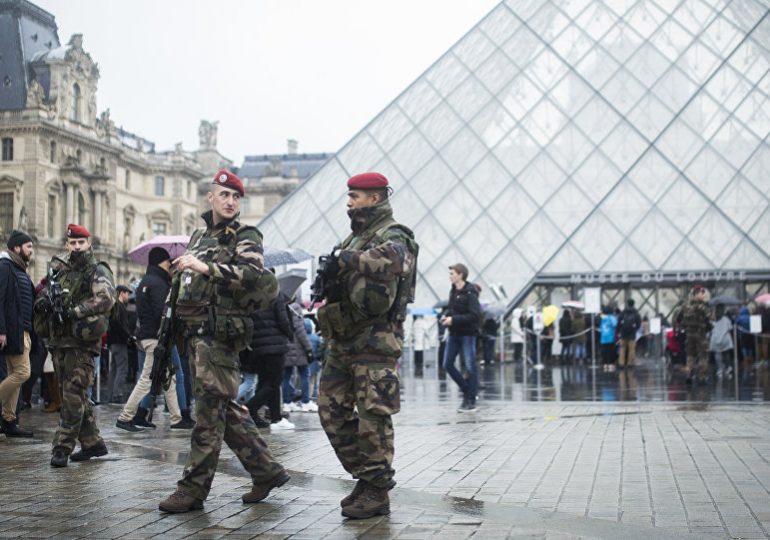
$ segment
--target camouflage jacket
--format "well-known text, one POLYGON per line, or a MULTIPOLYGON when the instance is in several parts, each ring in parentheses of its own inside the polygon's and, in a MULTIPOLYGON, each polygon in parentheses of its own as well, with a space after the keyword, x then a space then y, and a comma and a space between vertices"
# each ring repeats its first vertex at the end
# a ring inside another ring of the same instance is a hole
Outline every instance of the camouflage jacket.
MULTIPOLYGON (((96 261, 92 252, 88 252, 82 264, 72 264, 71 254, 54 257, 50 264, 62 288, 64 304, 69 316, 63 325, 59 325, 49 316, 50 335, 48 344, 52 348, 74 348, 85 349, 98 353, 101 348, 101 338, 108 328, 111 310, 117 298, 112 271, 106 263, 96 261)), ((36 311, 41 308, 40 300, 45 296, 45 290, 36 300, 36 311)))
POLYGON ((354 335, 341 339, 332 339, 330 349, 349 354, 374 354, 392 357, 401 356, 403 346, 403 327, 401 322, 389 320, 389 312, 395 300, 399 281, 401 277, 411 272, 416 261, 417 246, 410 231, 404 227, 387 227, 394 224, 390 202, 386 201, 378 206, 351 211, 351 226, 354 232, 341 243, 339 257, 340 273, 338 278, 341 292, 341 312, 355 329, 354 335))
POLYGON ((188 271, 174 274, 172 290, 178 289, 176 316, 186 321, 199 321, 207 319, 207 307, 212 306, 218 315, 248 318, 254 311, 268 308, 278 292, 278 285, 274 274, 264 268, 262 235, 255 227, 240 224, 237 219, 214 225, 212 219, 212 211, 202 214, 206 227, 195 231, 186 250, 208 265, 209 275, 188 271))
POLYGON ((705 337, 710 328, 710 310, 707 304, 700 300, 691 300, 683 307, 682 318, 682 324, 687 335, 692 336, 700 335, 705 337))

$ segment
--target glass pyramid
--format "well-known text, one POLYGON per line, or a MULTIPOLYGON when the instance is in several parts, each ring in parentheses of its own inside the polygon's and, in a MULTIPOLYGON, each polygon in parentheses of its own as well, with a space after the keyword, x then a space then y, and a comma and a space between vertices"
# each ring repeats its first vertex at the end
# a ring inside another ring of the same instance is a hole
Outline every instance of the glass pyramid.
POLYGON ((328 250, 349 231, 345 208, 345 179, 354 174, 372 169, 386 174, 395 190, 392 201, 397 219, 414 229, 421 247, 417 305, 428 306, 447 295, 447 265, 464 261, 471 270, 470 279, 485 287, 500 282, 511 296, 524 291, 536 275, 575 272, 729 269, 768 269, 770 254, 770 2, 757 0, 593 0, 507 0, 496 7, 259 225, 268 244, 295 246, 317 254, 328 250))

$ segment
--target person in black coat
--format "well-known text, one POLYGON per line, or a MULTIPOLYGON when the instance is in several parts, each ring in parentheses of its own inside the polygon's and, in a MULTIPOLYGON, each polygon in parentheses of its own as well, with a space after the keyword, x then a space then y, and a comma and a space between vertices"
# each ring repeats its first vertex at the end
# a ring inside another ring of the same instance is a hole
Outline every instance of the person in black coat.
POLYGON ((440 319, 441 325, 447 328, 449 332, 443 362, 444 368, 463 392, 463 401, 457 412, 465 412, 475 410, 478 379, 475 359, 476 355, 476 340, 479 333, 481 321, 481 310, 478 295, 478 290, 474 284, 467 281, 468 275, 468 268, 463 264, 459 263, 449 267, 449 276, 452 283, 446 315, 440 319), (461 351, 468 375, 467 382, 462 376, 455 366, 455 358, 461 351))
POLYGON ((288 299, 284 294, 280 293, 268 309, 255 311, 252 315, 254 326, 250 348, 240 352, 241 370, 244 375, 244 381, 239 390, 238 401, 245 401, 248 409, 257 426, 263 428, 277 426, 290 429, 295 426, 281 417, 281 386, 283 378, 284 356, 289 348, 289 340, 293 335, 293 329, 287 309, 288 299), (264 406, 268 407, 270 418, 270 424, 259 415, 259 409, 264 406), (254 387, 254 376, 258 378, 255 393, 250 397, 250 392, 254 387))
POLYGON ((118 295, 117 301, 113 308, 114 312, 110 319, 107 338, 107 342, 110 352, 109 377, 106 387, 106 398, 108 402, 119 403, 124 402, 123 387, 128 369, 128 343, 131 336, 128 318, 127 305, 131 291, 127 286, 120 285, 116 288, 118 295))
POLYGON ((7 242, 8 251, 0 252, 0 352, 4 355, 7 372, 7 376, 0 382, 0 402, 2 406, 1 428, 7 437, 33 437, 32 432, 19 428, 17 417, 17 406, 22 385, 30 376, 30 356, 34 340, 33 321, 34 286, 27 273, 27 267, 34 254, 32 238, 24 232, 13 230, 7 242))

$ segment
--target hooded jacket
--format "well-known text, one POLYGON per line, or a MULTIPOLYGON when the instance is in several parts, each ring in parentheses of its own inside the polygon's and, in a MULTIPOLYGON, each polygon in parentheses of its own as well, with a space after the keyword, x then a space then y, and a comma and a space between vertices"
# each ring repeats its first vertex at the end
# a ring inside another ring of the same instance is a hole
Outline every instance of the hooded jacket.
POLYGON ((32 303, 35 297, 34 286, 25 270, 18 265, 7 252, 3 251, 0 255, 0 335, 6 335, 7 343, 2 353, 8 355, 19 355, 24 353, 24 331, 32 333, 32 303), (22 293, 24 288, 28 294, 22 293))

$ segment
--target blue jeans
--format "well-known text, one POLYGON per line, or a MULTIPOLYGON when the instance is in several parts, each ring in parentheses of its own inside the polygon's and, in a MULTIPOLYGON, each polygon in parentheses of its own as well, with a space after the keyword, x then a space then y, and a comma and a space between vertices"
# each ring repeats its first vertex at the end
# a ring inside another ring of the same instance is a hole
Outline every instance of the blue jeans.
POLYGON ((573 343, 573 353, 575 359, 584 359, 586 356, 586 343, 579 343, 575 342, 577 343, 573 343))
POLYGON ((314 381, 313 386, 310 397, 317 400, 318 392, 319 379, 316 375, 320 373, 322 369, 322 365, 320 361, 315 360, 309 364, 309 378, 312 378, 314 381))
POLYGON ((257 374, 253 373, 246 373, 242 373, 243 381, 239 387, 236 400, 240 403, 245 403, 251 399, 254 396, 257 382, 257 374))
POLYGON ((471 403, 475 403, 476 399, 478 379, 475 359, 476 351, 476 336, 455 336, 449 335, 446 343, 445 352, 443 363, 446 371, 463 392, 464 398, 471 403), (464 360, 464 364, 469 376, 467 382, 462 376, 455 366, 455 359, 462 349, 464 360))
MULTIPOLYGON (((288 366, 284 368, 283 386, 282 390, 284 403, 289 403, 293 401, 295 390, 291 380, 292 378, 294 366, 288 366)), ((301 403, 307 403, 310 401, 309 392, 309 372, 308 365, 296 366, 299 374, 301 393, 301 403)))
MULTIPOLYGON (((189 404, 186 396, 184 383, 185 379, 180 357, 177 350, 176 345, 172 350, 172 362, 175 369, 177 400, 181 410, 185 410, 189 409, 189 404)), ((145 352, 138 349, 138 373, 142 373, 145 359, 145 352)), ((151 397, 148 393, 139 404, 141 408, 148 409, 152 406, 151 397)))

